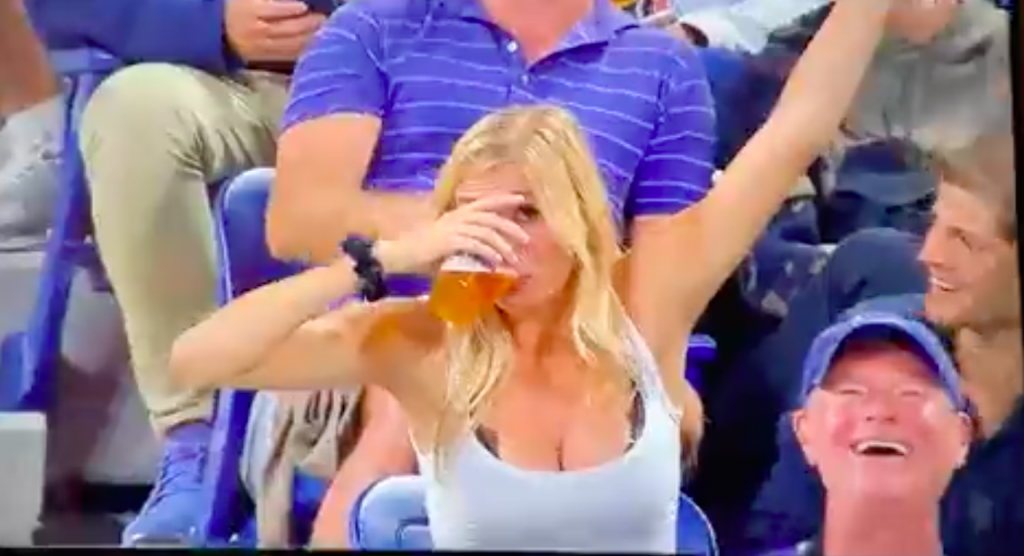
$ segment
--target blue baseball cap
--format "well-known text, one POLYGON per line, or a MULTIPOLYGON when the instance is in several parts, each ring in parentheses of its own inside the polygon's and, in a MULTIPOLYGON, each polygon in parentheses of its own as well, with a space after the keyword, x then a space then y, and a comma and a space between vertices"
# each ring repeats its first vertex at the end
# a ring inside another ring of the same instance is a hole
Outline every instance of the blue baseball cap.
POLYGON ((922 320, 885 312, 873 311, 864 311, 847 316, 817 336, 810 349, 804 363, 801 399, 805 403, 808 396, 822 384, 835 360, 850 340, 873 339, 885 340, 890 339, 903 341, 913 349, 917 355, 927 362, 944 390, 958 410, 968 411, 968 403, 960 388, 960 379, 950 351, 939 332, 922 320))

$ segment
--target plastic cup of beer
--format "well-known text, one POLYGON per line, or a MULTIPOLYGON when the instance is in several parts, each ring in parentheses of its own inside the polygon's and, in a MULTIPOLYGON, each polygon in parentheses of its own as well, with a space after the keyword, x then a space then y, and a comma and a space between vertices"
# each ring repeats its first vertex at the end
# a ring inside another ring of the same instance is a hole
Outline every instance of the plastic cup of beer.
POLYGON ((428 303, 430 310, 439 318, 455 326, 468 326, 493 307, 496 302, 511 289, 515 281, 515 275, 507 271, 496 269, 477 258, 470 255, 459 254, 451 257, 443 263, 434 281, 428 303))

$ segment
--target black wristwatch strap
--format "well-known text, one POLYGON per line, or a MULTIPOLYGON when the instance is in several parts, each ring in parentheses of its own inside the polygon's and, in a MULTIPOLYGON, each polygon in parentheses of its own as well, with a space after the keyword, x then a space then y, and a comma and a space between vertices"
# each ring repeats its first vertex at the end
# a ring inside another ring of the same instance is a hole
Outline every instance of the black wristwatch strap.
POLYGON ((358 279, 357 292, 367 301, 376 301, 387 296, 387 290, 384 282, 383 269, 373 252, 374 242, 367 238, 353 235, 345 239, 341 245, 341 249, 354 263, 354 271, 358 279))

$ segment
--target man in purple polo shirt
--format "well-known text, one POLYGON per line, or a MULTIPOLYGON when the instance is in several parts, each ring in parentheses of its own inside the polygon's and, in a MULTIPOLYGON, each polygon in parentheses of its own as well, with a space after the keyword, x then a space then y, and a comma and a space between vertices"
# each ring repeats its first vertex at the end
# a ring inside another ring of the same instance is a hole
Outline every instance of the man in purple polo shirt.
MULTIPOLYGON (((322 262, 336 257, 338 243, 352 233, 389 238, 434 217, 429 198, 436 172, 461 134, 484 114, 509 105, 544 102, 561 105, 574 114, 587 133, 606 182, 616 218, 635 251, 632 273, 663 262, 665 253, 647 253, 643 246, 661 219, 698 201, 710 186, 714 145, 714 115, 704 73, 691 47, 658 30, 644 28, 606 0, 365 0, 352 3, 334 13, 298 64, 278 151, 277 176, 268 216, 268 242, 277 257, 322 262)), ((414 460, 400 412, 393 401, 370 390, 361 402, 363 429, 347 465, 341 468, 322 509, 314 545, 345 546, 345 519, 352 497, 377 477, 414 470, 414 460)), ((423 285, 402 283, 392 293, 411 293, 423 285)), ((353 403, 333 403, 339 411, 352 411, 353 403)), ((336 394, 351 402, 354 394, 336 394)))

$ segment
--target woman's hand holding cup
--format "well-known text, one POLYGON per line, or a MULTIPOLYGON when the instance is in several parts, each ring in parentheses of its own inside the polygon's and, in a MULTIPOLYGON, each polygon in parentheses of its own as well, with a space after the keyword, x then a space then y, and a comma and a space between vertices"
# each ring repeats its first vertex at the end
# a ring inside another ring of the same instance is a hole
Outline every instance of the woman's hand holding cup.
POLYGON ((523 196, 512 194, 502 194, 484 197, 462 205, 443 214, 431 224, 396 239, 379 241, 375 248, 375 254, 386 273, 419 273, 428 272, 446 259, 457 254, 469 255, 495 268, 507 266, 515 261, 517 248, 528 241, 528 236, 518 224, 504 216, 525 202, 523 196))

